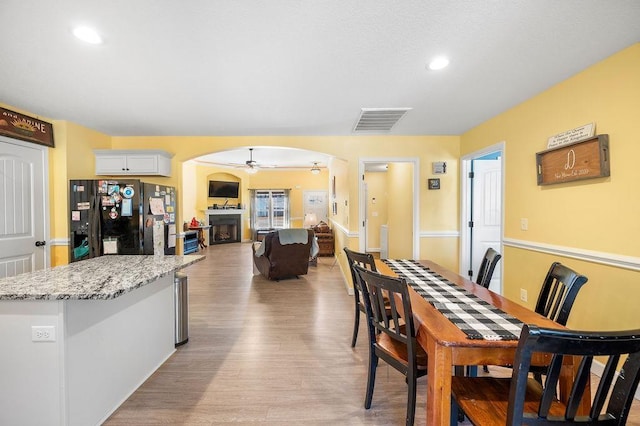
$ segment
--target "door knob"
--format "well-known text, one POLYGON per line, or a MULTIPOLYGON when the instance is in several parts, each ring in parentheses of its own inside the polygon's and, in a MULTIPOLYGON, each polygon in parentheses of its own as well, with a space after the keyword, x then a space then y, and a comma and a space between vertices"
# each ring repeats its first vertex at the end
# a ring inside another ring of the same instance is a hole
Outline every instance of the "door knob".
POLYGON ((46 244, 46 242, 44 241, 36 241, 35 244, 36 248, 37 247, 45 246, 46 244))

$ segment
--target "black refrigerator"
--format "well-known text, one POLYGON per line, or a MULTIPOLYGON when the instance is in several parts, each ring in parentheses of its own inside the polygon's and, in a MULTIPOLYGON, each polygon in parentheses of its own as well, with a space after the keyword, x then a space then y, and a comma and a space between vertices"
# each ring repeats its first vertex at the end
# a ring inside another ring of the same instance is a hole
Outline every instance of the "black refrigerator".
POLYGON ((176 214, 176 192, 174 187, 146 183, 133 179, 109 180, 70 180, 70 263, 98 256, 113 254, 136 255, 154 253, 154 226, 157 238, 160 225, 164 240, 162 244, 166 255, 175 254, 176 232, 175 218, 176 214))

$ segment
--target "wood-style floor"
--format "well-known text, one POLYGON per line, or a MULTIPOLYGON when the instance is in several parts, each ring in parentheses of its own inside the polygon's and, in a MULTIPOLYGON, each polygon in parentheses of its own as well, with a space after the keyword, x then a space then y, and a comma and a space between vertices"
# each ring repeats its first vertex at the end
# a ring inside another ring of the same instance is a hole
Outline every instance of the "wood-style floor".
MULTIPOLYGON (((378 370, 372 407, 368 411, 363 408, 367 364, 366 325, 362 320, 357 347, 350 347, 353 318, 353 298, 347 294, 341 273, 333 258, 320 258, 317 267, 310 267, 309 274, 296 279, 273 282, 253 273, 250 243, 234 243, 207 247, 202 253, 208 258, 185 269, 189 280, 190 314, 190 340, 182 346, 106 421, 104 425, 213 425, 231 423, 242 424, 290 425, 404 425, 406 405, 406 384, 403 376, 382 362, 378 370)), ((418 381, 417 425, 425 425, 425 377, 418 381)), ((634 406, 628 425, 640 425, 640 407, 634 406)))

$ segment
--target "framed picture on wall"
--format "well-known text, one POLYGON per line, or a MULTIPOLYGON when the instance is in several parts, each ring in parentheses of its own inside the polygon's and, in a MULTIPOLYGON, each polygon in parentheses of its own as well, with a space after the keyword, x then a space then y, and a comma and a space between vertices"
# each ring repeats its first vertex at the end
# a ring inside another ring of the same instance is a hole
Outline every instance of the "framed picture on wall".
POLYGON ((335 217, 337 214, 337 203, 335 200, 332 204, 332 212, 335 217))
POLYGON ((336 177, 334 176, 332 176, 332 199, 334 199, 335 201, 336 195, 336 177))
POLYGON ((431 190, 439 190, 440 188, 440 179, 438 178, 432 178, 428 179, 428 189, 431 190))

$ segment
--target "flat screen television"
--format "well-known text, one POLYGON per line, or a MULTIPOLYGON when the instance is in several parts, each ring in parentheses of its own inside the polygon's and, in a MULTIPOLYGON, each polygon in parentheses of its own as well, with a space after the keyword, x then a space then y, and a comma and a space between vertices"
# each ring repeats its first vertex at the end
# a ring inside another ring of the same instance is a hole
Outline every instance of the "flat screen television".
POLYGON ((211 180, 213 181, 209 181, 208 197, 225 198, 238 198, 239 194, 239 182, 219 181, 211 180))

